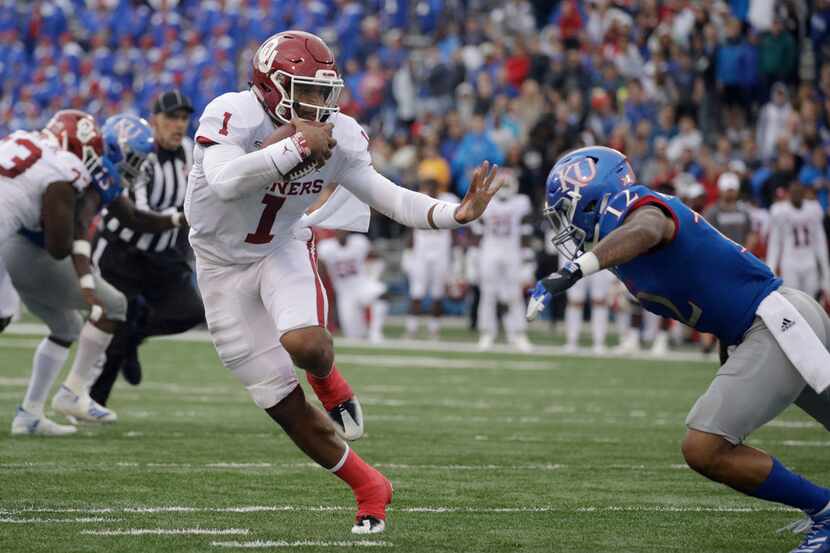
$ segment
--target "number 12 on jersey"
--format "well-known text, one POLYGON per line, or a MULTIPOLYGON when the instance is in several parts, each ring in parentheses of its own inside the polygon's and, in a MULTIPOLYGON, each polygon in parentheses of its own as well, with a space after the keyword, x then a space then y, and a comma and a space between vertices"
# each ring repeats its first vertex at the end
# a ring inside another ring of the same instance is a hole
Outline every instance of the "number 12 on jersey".
POLYGON ((248 233, 244 242, 252 244, 265 244, 270 243, 273 239, 274 235, 271 234, 271 230, 275 221, 278 212, 285 202, 286 198, 277 196, 265 195, 262 200, 265 207, 259 221, 255 233, 248 233))

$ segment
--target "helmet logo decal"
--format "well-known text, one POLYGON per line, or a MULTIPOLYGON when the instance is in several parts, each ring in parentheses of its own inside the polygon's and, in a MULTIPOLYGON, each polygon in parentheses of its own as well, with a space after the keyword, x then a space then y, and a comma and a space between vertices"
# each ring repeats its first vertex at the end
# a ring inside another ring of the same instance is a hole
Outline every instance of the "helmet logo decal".
POLYGON ((563 191, 567 190, 568 184, 578 189, 585 187, 596 177, 597 171, 596 164, 593 159, 589 157, 585 157, 563 168, 560 175, 563 191))
POLYGON ((76 135, 78 139, 82 144, 86 144, 95 138, 96 132, 94 121, 90 118, 82 118, 77 121, 76 126, 76 135))
POLYGON ((135 125, 128 119, 122 119, 116 122, 115 126, 116 132, 117 130, 118 141, 122 143, 126 142, 140 134, 141 129, 135 125))
POLYGON ((277 37, 264 43, 259 49, 256 55, 256 61, 258 70, 264 73, 269 73, 272 64, 278 53, 278 47, 281 37, 277 37))

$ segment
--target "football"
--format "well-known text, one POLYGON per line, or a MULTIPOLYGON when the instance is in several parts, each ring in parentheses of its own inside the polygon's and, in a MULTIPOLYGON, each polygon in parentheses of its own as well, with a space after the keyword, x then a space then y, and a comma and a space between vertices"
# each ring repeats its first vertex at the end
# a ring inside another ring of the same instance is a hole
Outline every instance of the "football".
MULTIPOLYGON (((295 181, 324 166, 325 161, 308 158, 292 169, 289 174, 284 176, 286 181, 295 181)), ((261 147, 264 148, 270 145, 278 142, 295 134, 297 128, 291 123, 287 123, 279 127, 269 136, 264 140, 261 147)))

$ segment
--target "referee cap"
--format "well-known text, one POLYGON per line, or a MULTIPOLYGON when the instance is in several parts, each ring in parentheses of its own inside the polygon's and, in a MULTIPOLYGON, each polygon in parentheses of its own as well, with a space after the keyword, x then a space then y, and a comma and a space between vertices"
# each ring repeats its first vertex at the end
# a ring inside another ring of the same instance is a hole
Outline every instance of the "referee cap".
POLYGON ((194 109, 189 99, 177 89, 174 89, 160 94, 156 99, 154 103, 153 110, 154 114, 162 113, 169 114, 179 110, 184 110, 189 113, 193 113, 194 109))

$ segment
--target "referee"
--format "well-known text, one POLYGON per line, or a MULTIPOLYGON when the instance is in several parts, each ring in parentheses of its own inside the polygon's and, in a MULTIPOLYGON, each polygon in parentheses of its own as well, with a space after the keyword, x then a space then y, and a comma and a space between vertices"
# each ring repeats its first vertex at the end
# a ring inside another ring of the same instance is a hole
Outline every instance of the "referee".
MULTIPOLYGON (((141 379, 141 366, 138 359, 138 346, 146 337, 181 333, 204 321, 204 310, 200 296, 194 285, 193 273, 189 260, 190 252, 186 237, 187 227, 176 228, 159 233, 136 233, 124 227, 114 215, 104 211, 95 239, 93 259, 105 279, 125 294, 129 301, 127 321, 116 333, 108 350, 102 372, 90 391, 92 397, 101 405, 105 405, 120 371, 130 384, 137 385, 141 379)), ((155 144, 155 157, 128 193, 139 209, 170 215, 183 210, 188 175, 192 162, 193 143, 185 134, 194 109, 187 97, 177 90, 161 93, 154 103, 151 121, 155 144)))

